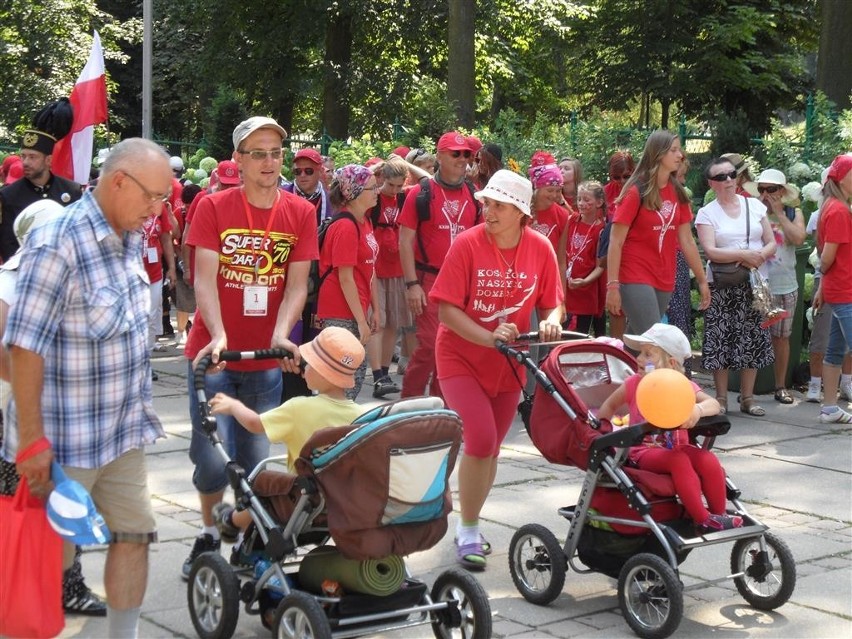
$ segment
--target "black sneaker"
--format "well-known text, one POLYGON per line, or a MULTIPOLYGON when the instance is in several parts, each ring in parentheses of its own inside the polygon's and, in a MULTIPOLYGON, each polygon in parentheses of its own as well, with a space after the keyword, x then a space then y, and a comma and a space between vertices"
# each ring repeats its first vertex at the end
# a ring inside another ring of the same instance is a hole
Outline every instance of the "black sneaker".
POLYGON ((214 523, 220 534, 223 541, 230 543, 234 543, 237 539, 240 530, 232 524, 231 515, 234 511, 233 507, 221 501, 213 507, 212 512, 214 523))
POLYGON ((78 594, 70 595, 64 593, 63 600, 63 609, 66 614, 76 614, 97 617, 106 617, 107 613, 107 608, 106 604, 102 599, 83 584, 83 588, 78 594))
POLYGON ((374 386, 373 397, 376 398, 382 398, 388 394, 399 393, 400 389, 397 384, 392 381, 389 376, 384 376, 375 382, 374 386))
POLYGON ((205 533, 197 537, 190 553, 188 557, 183 564, 182 569, 182 575, 184 579, 188 579, 194 562, 197 557, 206 552, 220 552, 221 540, 215 539, 209 534, 205 533))

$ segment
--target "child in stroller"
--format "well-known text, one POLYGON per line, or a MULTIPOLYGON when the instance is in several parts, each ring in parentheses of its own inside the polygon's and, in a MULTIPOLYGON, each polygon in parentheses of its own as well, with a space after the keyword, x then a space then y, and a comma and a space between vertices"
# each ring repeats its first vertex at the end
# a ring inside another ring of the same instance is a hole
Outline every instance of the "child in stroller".
MULTIPOLYGON (((618 601, 626 622, 637 635, 646 639, 663 639, 676 630, 684 613, 684 590, 730 579, 747 602, 759 610, 774 610, 789 600, 796 583, 796 566, 789 547, 746 509, 737 487, 725 476, 727 516, 742 518, 742 527, 705 530, 686 517, 671 477, 634 466, 628 456, 648 435, 656 434, 655 426, 643 422, 612 430, 610 422, 598 418, 600 406, 636 372, 636 359, 610 340, 581 339, 547 346, 549 353, 539 364, 519 345, 499 345, 498 349, 526 366, 535 376, 537 387, 527 427, 533 443, 548 461, 585 470, 585 478, 575 503, 556 510, 570 525, 563 545, 547 527, 537 523, 525 524, 514 533, 509 550, 509 568, 514 584, 525 599, 537 605, 547 605, 561 595, 569 566, 576 573, 598 572, 618 580, 618 601), (729 577, 683 586, 678 568, 693 549, 732 542, 729 577)), ((731 425, 725 415, 703 417, 687 431, 690 439, 709 451, 717 435, 724 435, 731 425)), ((625 411, 620 405, 606 409, 613 414, 625 411)))
MULTIPOLYGON (((209 356, 198 363, 193 376, 203 427, 225 466, 234 494, 238 518, 247 514, 250 521, 239 552, 239 565, 231 565, 217 552, 204 552, 195 559, 189 577, 187 597, 192 622, 201 639, 228 639, 235 632, 241 601, 247 614, 258 615, 275 636, 326 639, 357 636, 430 624, 436 637, 464 636, 481 639, 491 636, 491 614, 487 594, 473 577, 456 568, 439 574, 430 591, 424 582, 409 575, 402 557, 432 547, 445 535, 452 504, 448 482, 461 444, 460 418, 437 398, 415 398, 373 407, 348 426, 328 426, 310 435, 295 460, 295 474, 273 470, 282 458, 263 460, 250 475, 230 460, 219 436, 205 393, 204 373, 210 362, 209 356)), ((311 371, 313 354, 327 364, 334 363, 328 333, 302 352, 311 371)), ((284 357, 285 350, 220 353, 220 361, 284 357)), ((342 358, 353 371, 359 362, 350 353, 342 358)))
MULTIPOLYGON (((299 351, 306 364, 304 376, 307 387, 318 394, 307 397, 294 397, 278 407, 260 415, 236 399, 219 392, 209 402, 211 415, 224 414, 234 416, 240 425, 253 433, 265 433, 271 441, 285 443, 288 450, 288 472, 295 472, 295 460, 305 443, 313 433, 332 424, 348 424, 364 412, 364 408, 345 396, 345 390, 354 386, 354 374, 365 358, 365 349, 358 339, 348 330, 338 327, 326 327, 312 340, 300 346, 299 351)), ((238 512, 229 504, 219 503, 213 510, 215 523, 224 541, 237 542, 232 553, 232 563, 239 562, 242 534, 251 522, 251 515, 245 510, 238 512)))
MULTIPOLYGON (((718 401, 702 391, 698 385, 692 382, 696 395, 696 401, 692 414, 679 430, 649 433, 640 445, 629 449, 628 458, 637 468, 670 475, 678 496, 691 519, 703 530, 708 531, 742 527, 742 517, 725 514, 726 502, 725 472, 717 458, 711 451, 691 443, 687 431, 695 426, 701 417, 720 414, 720 405, 718 401), (702 492, 707 501, 706 508, 702 499, 702 492)), ((691 348, 688 340, 680 329, 672 325, 657 323, 641 335, 623 335, 623 342, 637 352, 638 371, 623 382, 602 404, 598 413, 598 418, 611 420, 615 415, 615 410, 625 402, 629 408, 629 423, 636 424, 645 421, 637 406, 636 391, 643 375, 656 368, 671 368, 683 373, 684 360, 691 357, 691 348)))

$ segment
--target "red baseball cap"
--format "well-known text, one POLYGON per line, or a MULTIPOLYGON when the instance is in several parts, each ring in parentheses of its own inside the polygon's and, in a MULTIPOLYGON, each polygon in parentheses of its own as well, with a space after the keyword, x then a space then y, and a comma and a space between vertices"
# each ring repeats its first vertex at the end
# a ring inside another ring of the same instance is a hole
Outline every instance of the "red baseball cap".
POLYGON ((830 166, 826 177, 837 182, 842 181, 852 168, 852 153, 837 155, 830 166))
POLYGON ((304 148, 297 151, 294 157, 294 161, 301 159, 305 159, 319 166, 323 164, 321 155, 313 148, 304 148))
POLYGON ((471 150, 471 148, 466 137, 457 131, 451 131, 442 135, 439 140, 437 146, 437 151, 460 151, 471 150))
POLYGON ((483 144, 477 136, 472 135, 467 137, 467 142, 470 149, 473 153, 475 153, 482 148, 483 144))
POLYGON ((217 176, 220 183, 228 185, 236 185, 240 184, 240 178, 239 171, 235 162, 230 160, 220 161, 217 167, 217 176))
POLYGON ((410 151, 410 148, 406 146, 398 146, 391 152, 394 154, 404 159, 410 151))

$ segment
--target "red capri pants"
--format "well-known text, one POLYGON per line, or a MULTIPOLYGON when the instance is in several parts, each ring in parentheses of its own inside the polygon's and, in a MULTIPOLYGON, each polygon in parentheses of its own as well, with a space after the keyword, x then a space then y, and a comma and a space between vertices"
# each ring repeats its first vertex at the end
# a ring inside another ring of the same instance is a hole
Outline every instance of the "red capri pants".
POLYGON ((494 397, 488 396, 474 377, 455 376, 440 380, 441 389, 447 406, 458 413, 462 420, 463 428, 464 453, 472 457, 481 458, 498 457, 500 447, 508 432, 514 417, 519 400, 520 390, 500 393, 494 397))

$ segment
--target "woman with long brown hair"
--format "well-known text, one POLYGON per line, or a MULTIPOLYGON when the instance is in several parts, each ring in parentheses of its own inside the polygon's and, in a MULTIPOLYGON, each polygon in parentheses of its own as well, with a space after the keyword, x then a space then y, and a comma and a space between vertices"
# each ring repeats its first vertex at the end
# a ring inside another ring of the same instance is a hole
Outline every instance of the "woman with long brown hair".
POLYGON ((631 333, 640 334, 659 321, 666 309, 674 287, 676 267, 676 250, 679 246, 698 283, 701 296, 700 310, 710 305, 710 292, 691 229, 692 213, 688 194, 676 178, 683 156, 678 135, 665 130, 657 130, 649 136, 639 163, 616 202, 607 260, 606 308, 613 315, 625 314, 631 333))

